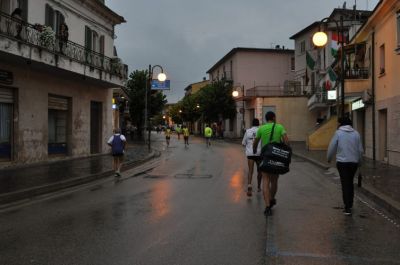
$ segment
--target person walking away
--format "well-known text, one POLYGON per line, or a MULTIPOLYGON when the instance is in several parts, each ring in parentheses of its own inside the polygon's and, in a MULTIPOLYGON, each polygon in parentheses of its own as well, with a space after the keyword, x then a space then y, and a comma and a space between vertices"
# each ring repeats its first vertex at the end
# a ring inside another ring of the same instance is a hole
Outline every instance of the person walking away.
POLYGON ((189 143, 188 141, 189 139, 189 130, 186 125, 184 125, 182 130, 184 138, 185 147, 188 147, 189 143))
POLYGON ((113 169, 115 172, 116 177, 120 177, 121 173, 120 172, 123 160, 125 149, 126 144, 126 140, 125 136, 121 134, 120 128, 116 128, 114 131, 114 135, 110 137, 107 143, 111 148, 113 159, 113 169))
POLYGON ((253 119, 252 123, 252 127, 246 130, 242 141, 242 145, 246 147, 245 152, 247 157, 248 167, 248 179, 247 196, 252 197, 252 180, 254 167, 254 163, 256 163, 257 171, 257 182, 258 192, 261 191, 261 181, 262 175, 258 168, 259 164, 261 161, 260 157, 261 149, 261 143, 258 144, 257 150, 256 154, 253 154, 253 143, 256 137, 257 131, 259 127, 259 119, 253 119))
POLYGON ((181 129, 182 128, 178 125, 176 129, 176 131, 178 136, 178 140, 180 140, 181 129))
POLYGON ((204 133, 206 140, 206 144, 208 148, 211 144, 210 140, 212 136, 212 129, 206 124, 204 131, 204 133))
POLYGON ((344 205, 344 215, 351 215, 352 211, 354 194, 354 188, 353 179, 359 165, 361 165, 363 149, 359 133, 353 129, 351 118, 345 117, 339 121, 340 125, 330 142, 327 153, 327 159, 329 163, 336 153, 336 164, 339 172, 341 183, 342 193, 342 197, 344 205))
MULTIPOLYGON (((289 141, 287 136, 286 131, 283 125, 276 123, 276 116, 274 112, 270 111, 266 113, 265 118, 267 122, 265 125, 259 127, 257 131, 256 138, 253 144, 253 154, 256 154, 257 152, 258 145, 261 139, 262 148, 269 143, 273 127, 275 123, 274 130, 271 141, 272 142, 280 143, 283 142, 288 145, 289 141)), ((272 207, 277 203, 275 198, 278 188, 278 181, 279 175, 265 172, 262 171, 263 193, 264 200, 266 205, 264 213, 267 217, 272 214, 272 207)))
POLYGON ((171 128, 168 126, 165 131, 165 135, 166 139, 167 147, 169 147, 171 134, 171 128))

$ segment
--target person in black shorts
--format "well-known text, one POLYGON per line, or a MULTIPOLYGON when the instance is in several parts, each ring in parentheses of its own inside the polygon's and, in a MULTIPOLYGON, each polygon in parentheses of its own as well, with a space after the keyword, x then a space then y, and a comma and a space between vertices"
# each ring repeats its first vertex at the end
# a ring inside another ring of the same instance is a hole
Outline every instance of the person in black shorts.
POLYGON ((242 141, 242 145, 243 145, 247 148, 245 152, 247 157, 248 165, 248 179, 247 196, 252 196, 252 179, 254 167, 254 163, 256 163, 257 169, 257 182, 258 192, 262 191, 261 190, 261 179, 262 177, 261 172, 258 171, 258 167, 260 162, 261 162, 260 156, 261 150, 261 145, 259 145, 256 154, 253 154, 253 142, 256 136, 259 125, 259 120, 257 119, 253 119, 252 126, 251 128, 247 129, 245 133, 242 141))

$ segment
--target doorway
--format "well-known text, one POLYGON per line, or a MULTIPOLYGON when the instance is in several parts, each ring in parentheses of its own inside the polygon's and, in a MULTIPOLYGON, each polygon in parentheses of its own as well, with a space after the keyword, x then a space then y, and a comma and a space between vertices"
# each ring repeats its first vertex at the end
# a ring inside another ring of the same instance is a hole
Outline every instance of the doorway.
POLYGON ((102 103, 100 102, 91 101, 90 122, 90 153, 93 154, 100 153, 101 148, 102 126, 101 127, 102 121, 102 103))
POLYGON ((387 109, 382 109, 384 110, 379 110, 379 118, 378 116, 379 122, 378 134, 379 138, 379 160, 387 162, 388 158, 387 145, 388 141, 387 140, 387 109))

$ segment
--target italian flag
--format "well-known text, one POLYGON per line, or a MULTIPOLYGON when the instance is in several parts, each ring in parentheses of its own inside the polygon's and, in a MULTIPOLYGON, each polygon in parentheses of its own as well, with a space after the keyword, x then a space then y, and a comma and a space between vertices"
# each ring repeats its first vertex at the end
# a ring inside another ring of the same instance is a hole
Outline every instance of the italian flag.
POLYGON ((327 68, 327 72, 324 77, 325 78, 322 78, 320 82, 320 86, 324 88, 326 90, 331 90, 336 87, 337 76, 333 69, 330 67, 327 68))
POLYGON ((332 56, 337 57, 339 48, 340 48, 339 42, 340 40, 339 41, 339 36, 336 32, 332 32, 331 39, 331 52, 332 56))

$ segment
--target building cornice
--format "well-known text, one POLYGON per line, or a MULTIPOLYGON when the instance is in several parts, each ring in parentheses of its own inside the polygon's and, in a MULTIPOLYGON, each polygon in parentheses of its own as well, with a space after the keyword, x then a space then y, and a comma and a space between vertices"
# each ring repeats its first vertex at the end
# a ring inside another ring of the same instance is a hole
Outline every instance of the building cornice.
POLYGON ((229 52, 215 64, 205 73, 210 73, 220 66, 223 62, 227 61, 230 57, 234 56, 236 53, 241 52, 255 52, 270 53, 289 54, 293 54, 294 56, 294 50, 292 49, 276 49, 256 48, 248 48, 238 47, 233 49, 229 52))

